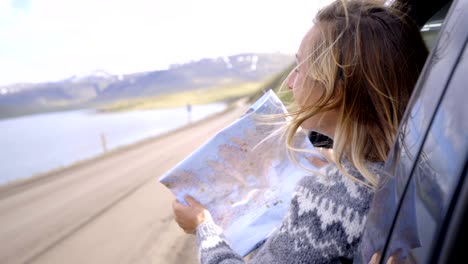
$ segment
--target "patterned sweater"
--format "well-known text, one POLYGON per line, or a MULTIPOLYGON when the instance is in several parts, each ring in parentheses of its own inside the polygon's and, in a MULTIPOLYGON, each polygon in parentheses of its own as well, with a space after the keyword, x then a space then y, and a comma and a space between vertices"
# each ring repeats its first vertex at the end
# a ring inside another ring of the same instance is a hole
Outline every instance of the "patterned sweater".
MULTIPOLYGON (((281 227, 272 234, 253 256, 248 263, 340 263, 344 260, 352 259, 360 240, 371 200, 373 196, 373 191, 351 180, 340 173, 335 165, 329 165, 319 170, 325 176, 307 176, 300 180, 293 194, 289 210, 282 223, 281 227)), ((196 233, 199 250, 200 263, 213 264, 217 263, 228 264, 244 263, 243 258, 232 250, 222 234, 222 230, 212 222, 205 222, 197 228, 196 233)), ((371 171, 378 175, 383 166, 383 163, 374 163, 369 166, 371 171)), ((344 164, 347 171, 358 178, 363 179, 361 175, 348 164, 344 164)))

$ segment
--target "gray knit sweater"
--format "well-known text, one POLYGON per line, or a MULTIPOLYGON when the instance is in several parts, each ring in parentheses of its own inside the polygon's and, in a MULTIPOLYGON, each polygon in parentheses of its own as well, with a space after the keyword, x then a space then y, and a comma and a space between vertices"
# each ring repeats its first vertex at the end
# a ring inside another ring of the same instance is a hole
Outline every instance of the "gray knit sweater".
MULTIPOLYGON (((373 191, 351 180, 340 173, 335 165, 330 165, 320 170, 326 176, 307 176, 300 180, 293 194, 289 211, 283 220, 281 227, 272 234, 255 254, 249 263, 340 263, 345 259, 352 259, 360 240, 370 202, 373 196, 373 191)), ((244 263, 243 258, 232 250, 222 234, 222 230, 212 222, 205 222, 197 227, 196 234, 198 243, 200 262, 210 264, 220 263, 225 264, 244 263)), ((379 175, 383 164, 377 163, 370 165, 371 172, 379 175)), ((346 168, 352 175, 362 179, 361 175, 347 163, 346 168)))

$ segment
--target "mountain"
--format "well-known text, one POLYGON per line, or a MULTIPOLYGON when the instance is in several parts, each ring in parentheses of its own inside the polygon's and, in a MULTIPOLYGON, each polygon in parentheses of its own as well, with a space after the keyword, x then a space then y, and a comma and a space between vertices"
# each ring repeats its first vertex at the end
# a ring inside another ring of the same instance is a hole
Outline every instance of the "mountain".
POLYGON ((196 89, 223 86, 252 81, 259 81, 283 70, 293 61, 293 56, 277 53, 267 54, 247 53, 231 56, 206 59, 178 65, 171 65, 169 69, 165 70, 119 75, 113 75, 101 70, 94 71, 84 75, 74 76, 61 81, 32 84, 18 84, 0 87, 0 118, 4 118, 40 112, 65 110, 92 107, 96 107, 123 99, 147 97, 196 89))

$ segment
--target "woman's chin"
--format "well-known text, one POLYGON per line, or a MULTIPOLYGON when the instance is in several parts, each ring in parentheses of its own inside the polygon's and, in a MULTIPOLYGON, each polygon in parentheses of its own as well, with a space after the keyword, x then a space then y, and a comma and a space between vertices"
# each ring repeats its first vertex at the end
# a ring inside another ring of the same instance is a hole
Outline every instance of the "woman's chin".
POLYGON ((300 127, 302 128, 300 129, 312 131, 319 133, 320 133, 320 129, 312 125, 308 124, 306 124, 302 123, 300 127))
POLYGON ((307 119, 301 123, 301 128, 313 131, 320 133, 323 129, 322 130, 323 122, 321 116, 314 116, 307 119))

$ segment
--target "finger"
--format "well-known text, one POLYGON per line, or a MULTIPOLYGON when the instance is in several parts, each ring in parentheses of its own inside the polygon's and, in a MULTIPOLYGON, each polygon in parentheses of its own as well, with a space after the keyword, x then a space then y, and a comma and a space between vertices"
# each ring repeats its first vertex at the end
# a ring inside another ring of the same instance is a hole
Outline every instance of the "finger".
POLYGON ((178 203, 180 203, 176 200, 175 199, 172 203, 173 210, 176 210, 178 206, 178 203))
POLYGON ((194 228, 188 226, 184 226, 182 229, 183 229, 185 233, 190 234, 194 234, 196 229, 192 229, 194 228))
POLYGON ((195 230, 191 229, 189 230, 185 230, 184 229, 185 233, 190 234, 195 234, 195 230))
POLYGON ((173 210, 175 211, 179 211, 185 208, 186 206, 181 203, 177 200, 174 200, 172 206, 173 204, 173 210))
POLYGON ((196 199, 189 195, 185 195, 184 197, 186 202, 191 206, 193 207, 194 206, 201 206, 201 205, 196 199))
POLYGON ((380 259, 380 254, 376 252, 377 253, 374 253, 369 263, 367 264, 374 264, 378 263, 378 262, 380 259))

